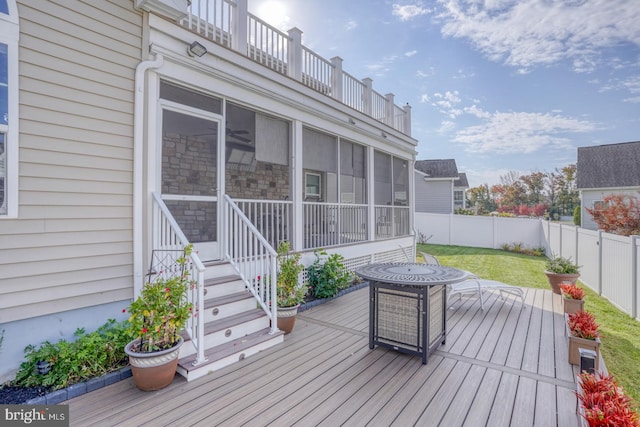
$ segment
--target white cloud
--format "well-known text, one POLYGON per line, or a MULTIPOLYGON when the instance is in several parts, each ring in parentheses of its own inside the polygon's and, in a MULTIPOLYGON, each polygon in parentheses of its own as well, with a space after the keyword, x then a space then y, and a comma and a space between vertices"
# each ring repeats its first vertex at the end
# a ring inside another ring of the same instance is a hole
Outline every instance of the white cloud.
POLYGON ((492 115, 490 113, 485 111, 478 107, 475 104, 470 107, 465 107, 464 110, 465 113, 470 114, 476 117, 481 118, 488 118, 492 115))
POLYGON ((416 72, 416 76, 422 78, 427 78, 432 76, 435 75, 435 71, 433 67, 430 67, 427 71, 419 70, 416 72))
POLYGON ((451 131, 456 128, 455 127, 455 123, 452 121, 448 121, 446 120, 441 122, 441 126, 438 130, 439 133, 446 133, 451 131))
POLYGON ((569 148, 569 140, 565 135, 570 134, 590 132, 597 128, 595 123, 562 116, 557 114, 542 113, 513 112, 505 113, 496 112, 488 116, 482 124, 468 127, 457 132, 452 141, 467 145, 467 151, 479 153, 513 153, 526 154, 535 152, 547 146, 554 146, 562 148, 569 148))
POLYGON ((346 31, 350 31, 355 29, 359 26, 358 25, 357 21, 353 20, 349 20, 345 25, 344 27, 346 31))
POLYGON ((440 17, 443 21, 442 33, 447 36, 468 39, 479 50, 492 60, 516 67, 519 73, 525 73, 535 66, 552 64, 566 59, 570 60, 576 72, 589 72, 600 65, 602 51, 626 43, 640 45, 640 8, 635 0, 570 0, 566 1, 550 0, 488 0, 484 2, 473 0, 439 0, 445 11, 440 17))
POLYGON ((365 65, 365 67, 372 72, 377 76, 382 76, 389 71, 389 65, 391 64, 398 58, 397 55, 391 55, 393 56, 383 57, 381 61, 377 63, 365 65))
POLYGON ((432 10, 425 8, 419 3, 411 5, 401 5, 396 3, 392 5, 392 15, 399 17, 401 21, 407 21, 418 16, 424 15, 430 13, 432 10))
POLYGON ((411 57, 417 54, 418 51, 417 50, 413 50, 411 51, 405 52, 404 56, 405 55, 407 57, 411 57))
MULTIPOLYGON (((606 84, 599 89, 599 92, 618 91, 626 91, 630 96, 623 99, 624 102, 635 103, 640 103, 640 74, 629 76, 623 79, 617 79, 611 80, 606 84)), ((595 82, 596 84, 599 82, 595 82)))

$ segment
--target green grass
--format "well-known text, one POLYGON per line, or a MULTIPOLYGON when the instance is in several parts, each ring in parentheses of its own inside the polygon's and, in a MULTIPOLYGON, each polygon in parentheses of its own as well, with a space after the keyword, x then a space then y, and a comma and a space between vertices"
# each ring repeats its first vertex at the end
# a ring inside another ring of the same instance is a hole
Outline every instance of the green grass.
MULTIPOLYGON (((602 344, 601 351, 608 371, 615 376, 628 395, 634 399, 636 409, 640 403, 640 323, 618 309, 607 300, 583 285, 585 291, 585 310, 593 312, 600 327, 602 344)), ((492 249, 424 244, 417 244, 417 250, 432 254, 438 258, 441 264, 455 267, 474 272, 480 277, 501 281, 505 283, 526 287, 550 289, 544 271, 546 258, 530 256, 492 249)), ((417 259, 423 261, 418 252, 417 259)))

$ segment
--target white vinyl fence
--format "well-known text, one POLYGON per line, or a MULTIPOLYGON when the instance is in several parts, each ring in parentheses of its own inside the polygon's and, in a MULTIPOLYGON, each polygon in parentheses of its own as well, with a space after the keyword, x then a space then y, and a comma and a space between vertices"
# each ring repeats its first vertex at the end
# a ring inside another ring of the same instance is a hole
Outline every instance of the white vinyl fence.
POLYGON ((622 310, 640 321, 640 281, 638 266, 640 262, 640 236, 625 237, 599 231, 586 230, 579 227, 536 219, 491 217, 444 214, 415 213, 415 230, 428 239, 428 243, 448 245, 454 245, 500 249, 505 244, 519 243, 528 248, 545 248, 547 256, 558 255, 574 260, 581 268, 581 281, 587 286, 608 299, 622 310))

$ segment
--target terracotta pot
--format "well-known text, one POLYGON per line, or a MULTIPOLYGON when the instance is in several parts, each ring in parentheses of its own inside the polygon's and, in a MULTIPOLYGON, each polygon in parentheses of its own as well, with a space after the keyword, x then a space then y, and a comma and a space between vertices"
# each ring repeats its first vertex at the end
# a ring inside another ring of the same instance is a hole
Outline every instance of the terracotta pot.
POLYGON ((577 280, 580 276, 580 274, 564 274, 554 273, 549 271, 545 271, 550 285, 553 292, 557 294, 561 294, 560 285, 564 282, 575 284, 577 280))
POLYGON ((179 350, 183 343, 182 337, 180 337, 178 343, 170 349, 148 353, 131 351, 140 342, 137 340, 133 341, 126 345, 125 352, 129 357, 133 378, 137 388, 144 391, 151 391, 160 389, 166 387, 173 381, 176 371, 178 360, 179 350))
POLYGON ((600 348, 601 341, 598 337, 594 340, 580 338, 570 335, 569 338, 569 345, 568 360, 570 364, 575 365, 580 365, 580 358, 579 349, 581 348, 591 350, 596 353, 595 368, 596 372, 599 370, 600 348))
POLYGON ((567 314, 573 314, 579 311, 583 311, 584 305, 584 300, 579 300, 567 298, 563 296, 563 301, 564 313, 567 314))
POLYGON ((299 305, 292 307, 278 307, 277 316, 277 327, 285 333, 285 335, 291 332, 294 326, 299 305))

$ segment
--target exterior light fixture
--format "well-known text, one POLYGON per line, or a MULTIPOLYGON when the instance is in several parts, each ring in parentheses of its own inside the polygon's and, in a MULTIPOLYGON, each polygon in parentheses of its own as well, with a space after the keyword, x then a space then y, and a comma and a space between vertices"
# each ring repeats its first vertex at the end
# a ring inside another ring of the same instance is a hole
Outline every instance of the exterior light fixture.
POLYGON ((381 135, 383 138, 387 138, 387 134, 383 131, 382 130, 381 135))
POLYGON ((190 56, 194 56, 201 57, 206 53, 207 53, 207 49, 203 45, 196 41, 193 41, 188 48, 188 53, 190 56))
POLYGON ((351 117, 349 117, 348 120, 349 123, 353 125, 357 124, 356 123, 355 120, 351 117))

